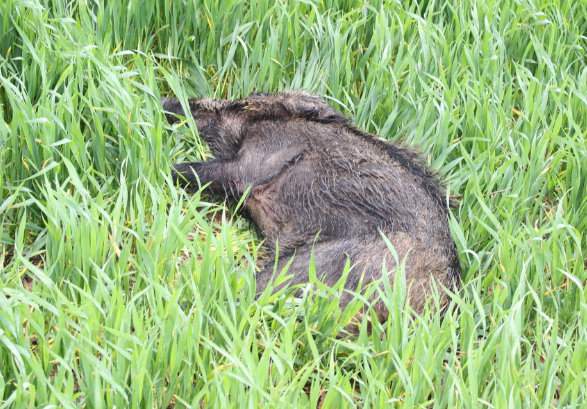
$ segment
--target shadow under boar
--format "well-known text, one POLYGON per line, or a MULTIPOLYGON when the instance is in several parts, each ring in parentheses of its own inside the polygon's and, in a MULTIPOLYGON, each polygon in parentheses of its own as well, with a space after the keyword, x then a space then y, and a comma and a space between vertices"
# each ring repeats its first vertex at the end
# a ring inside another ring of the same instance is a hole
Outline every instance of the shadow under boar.
MULTIPOLYGON (((380 278, 383 270, 392 278, 395 265, 382 234, 392 243, 400 260, 404 260, 409 304, 419 312, 430 295, 434 281, 441 287, 454 288, 459 284, 460 269, 455 246, 448 227, 448 211, 440 183, 413 151, 381 140, 359 130, 320 98, 303 92, 288 92, 277 94, 257 94, 237 101, 202 99, 188 101, 200 135, 209 146, 215 158, 209 161, 175 164, 174 178, 191 187, 209 184, 208 190, 228 200, 238 200, 250 188, 244 207, 247 215, 262 233, 269 256, 256 276, 257 294, 262 293, 273 277, 276 253, 278 247, 277 273, 291 261, 288 272, 293 275, 287 285, 307 283, 310 258, 313 254, 317 274, 328 286, 338 282, 348 258, 353 265, 344 288, 349 289, 341 298, 341 307, 349 302, 356 287, 380 278)), ((163 99, 163 107, 169 121, 174 122, 185 113, 176 99, 163 99)), ((374 306, 381 321, 388 315, 380 299, 374 306)), ((441 291, 442 302, 446 303, 446 295, 441 291)))

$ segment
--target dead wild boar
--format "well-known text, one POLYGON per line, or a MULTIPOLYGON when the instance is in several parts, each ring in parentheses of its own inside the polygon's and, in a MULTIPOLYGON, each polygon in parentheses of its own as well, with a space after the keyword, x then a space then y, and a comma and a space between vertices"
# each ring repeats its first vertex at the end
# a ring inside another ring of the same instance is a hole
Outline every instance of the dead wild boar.
MULTIPOLYGON (((460 269, 456 249, 449 231, 447 205, 439 181, 413 151, 381 140, 357 129, 342 115, 316 96, 301 92, 286 92, 277 94, 254 94, 242 100, 189 100, 189 108, 202 138, 209 146, 215 158, 209 161, 175 164, 174 178, 187 186, 209 185, 208 190, 224 199, 237 200, 250 188, 244 207, 246 214, 262 234, 270 257, 256 276, 257 295, 264 290, 274 275, 275 254, 278 248, 277 273, 291 261, 288 273, 293 275, 288 285, 307 283, 310 258, 312 253, 317 273, 326 284, 332 285, 339 279, 348 259, 353 266, 345 285, 351 292, 342 296, 341 305, 347 304, 359 283, 365 284, 381 277, 383 270, 392 278, 395 262, 381 234, 393 244, 400 260, 404 260, 409 303, 417 311, 421 311, 435 280, 438 288, 455 288, 459 281, 460 269)), ((174 123, 184 112, 176 99, 163 99, 163 107, 169 121, 174 123)), ((379 319, 386 320, 386 311, 380 300, 375 306, 379 319)))

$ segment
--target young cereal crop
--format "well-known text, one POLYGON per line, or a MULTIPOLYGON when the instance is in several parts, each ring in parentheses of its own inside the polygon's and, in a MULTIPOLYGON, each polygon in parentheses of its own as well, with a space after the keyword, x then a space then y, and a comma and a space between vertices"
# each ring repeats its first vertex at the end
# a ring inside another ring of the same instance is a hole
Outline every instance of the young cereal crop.
POLYGON ((0 12, 0 408, 298 408, 455 408, 584 407, 587 396, 587 5, 583 0, 479 0, 402 2, 393 0, 259 1, 181 0, 2 0, 0 12), (298 88, 322 96, 363 130, 419 148, 430 165, 446 180, 447 196, 458 204, 451 209, 450 224, 462 267, 462 285, 444 314, 433 308, 416 315, 406 306, 406 289, 401 277, 383 288, 390 318, 383 324, 366 325, 376 312, 368 310, 356 336, 339 336, 366 299, 358 298, 341 311, 339 304, 343 283, 330 287, 320 284, 310 266, 313 288, 299 297, 287 290, 255 300, 255 264, 261 255, 259 238, 233 208, 208 200, 205 190, 188 195, 171 181, 172 163, 207 159, 210 155, 190 117, 185 124, 168 125, 159 99, 174 94, 186 105, 188 97, 239 98, 258 90, 270 92, 298 88))

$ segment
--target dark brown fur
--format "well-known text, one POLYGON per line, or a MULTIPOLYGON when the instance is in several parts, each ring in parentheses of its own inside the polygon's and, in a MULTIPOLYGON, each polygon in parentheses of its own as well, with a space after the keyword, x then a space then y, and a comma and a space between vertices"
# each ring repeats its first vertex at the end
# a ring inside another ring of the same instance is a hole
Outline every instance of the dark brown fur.
MULTIPOLYGON (((381 234, 386 236, 395 248, 400 260, 406 259, 406 279, 410 288, 409 301, 416 310, 420 310, 430 294, 433 280, 441 286, 454 287, 459 280, 460 270, 455 246, 449 231, 446 201, 438 180, 413 151, 382 141, 355 128, 340 114, 318 97, 300 92, 289 92, 274 95, 256 94, 239 101, 213 100, 190 100, 189 105, 201 136, 209 146, 216 159, 205 162, 182 163, 175 166, 175 178, 194 186, 208 184, 211 192, 236 201, 250 188, 250 193, 245 203, 246 213, 263 235, 271 257, 256 276, 257 292, 262 292, 271 281, 274 271, 274 253, 279 249, 278 272, 294 257, 288 273, 294 275, 289 284, 307 283, 309 259, 313 253, 317 273, 328 284, 334 284, 340 277, 346 261, 349 257, 353 266, 345 287, 354 291, 363 276, 363 285, 381 277, 382 267, 392 277, 395 262, 381 234)), ((184 112, 176 99, 164 99, 163 104, 169 121, 174 122, 184 112)), ((351 296, 345 295, 341 303, 346 304, 351 296)), ((379 304, 382 320, 387 315, 379 304)))

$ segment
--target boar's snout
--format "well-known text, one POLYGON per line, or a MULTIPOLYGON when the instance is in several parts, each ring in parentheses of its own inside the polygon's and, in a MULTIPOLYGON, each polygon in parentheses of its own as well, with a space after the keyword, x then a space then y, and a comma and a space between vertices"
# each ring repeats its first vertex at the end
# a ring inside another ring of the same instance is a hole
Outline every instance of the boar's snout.
POLYGON ((184 115, 184 111, 178 99, 172 98, 161 98, 161 103, 163 107, 163 110, 167 120, 171 125, 179 121, 178 115, 184 115))

